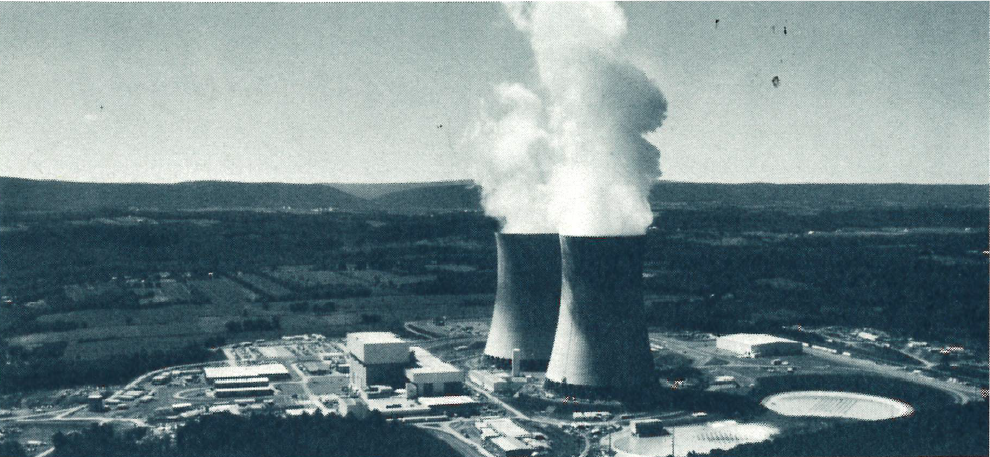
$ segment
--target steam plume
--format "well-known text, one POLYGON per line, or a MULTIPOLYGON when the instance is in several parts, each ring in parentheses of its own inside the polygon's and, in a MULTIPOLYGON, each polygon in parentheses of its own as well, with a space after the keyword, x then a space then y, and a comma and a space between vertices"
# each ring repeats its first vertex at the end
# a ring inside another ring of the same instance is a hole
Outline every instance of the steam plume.
POLYGON ((618 236, 643 234, 653 219, 647 198, 652 185, 659 177, 659 151, 642 136, 660 127, 668 104, 660 91, 643 72, 623 59, 619 51, 628 24, 621 8, 614 3, 506 3, 505 10, 516 27, 529 35, 546 101, 520 85, 501 85, 498 90, 502 104, 511 108, 501 119, 485 119, 477 137, 483 149, 490 149, 495 161, 486 161, 479 176, 486 212, 505 221, 503 231, 552 232, 576 236, 618 236))
POLYGON ((552 171, 556 161, 556 153, 550 149, 548 132, 540 125, 545 124, 542 103, 539 96, 520 84, 501 84, 496 89, 500 107, 503 111, 501 117, 495 118, 484 112, 472 135, 472 143, 480 157, 479 166, 475 171, 475 178, 482 188, 482 203, 487 214, 501 220, 503 233, 556 233, 556 224, 551 218, 549 205, 552 194, 549 189, 552 171))
POLYGON ((665 116, 667 104, 662 94, 643 72, 620 58, 619 49, 627 25, 623 10, 614 3, 542 3, 532 6, 528 16, 513 22, 529 34, 541 80, 552 102, 549 110, 553 144, 564 158, 553 174, 551 207, 559 211, 557 216, 560 233, 567 235, 610 236, 643 234, 652 221, 653 216, 648 201, 650 188, 660 175, 658 150, 643 138, 643 134, 659 128, 665 116))

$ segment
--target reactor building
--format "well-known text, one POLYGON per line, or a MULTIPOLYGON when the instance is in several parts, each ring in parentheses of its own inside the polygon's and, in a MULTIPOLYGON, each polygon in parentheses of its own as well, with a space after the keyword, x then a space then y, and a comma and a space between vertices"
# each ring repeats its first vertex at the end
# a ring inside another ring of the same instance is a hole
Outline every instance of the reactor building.
POLYGON ((546 374, 548 387, 566 389, 574 387, 592 391, 627 392, 651 384, 655 381, 654 368, 644 316, 642 278, 643 254, 645 247, 645 236, 592 237, 579 236, 560 236, 561 262, 561 295, 559 312, 552 350, 546 374))
POLYGON ((528 368, 544 368, 550 359, 560 302, 561 267, 560 242, 557 234, 517 234, 495 233, 498 263, 496 295, 493 314, 484 354, 501 367, 507 367, 514 358, 514 350, 520 350, 515 355, 517 362, 528 368))

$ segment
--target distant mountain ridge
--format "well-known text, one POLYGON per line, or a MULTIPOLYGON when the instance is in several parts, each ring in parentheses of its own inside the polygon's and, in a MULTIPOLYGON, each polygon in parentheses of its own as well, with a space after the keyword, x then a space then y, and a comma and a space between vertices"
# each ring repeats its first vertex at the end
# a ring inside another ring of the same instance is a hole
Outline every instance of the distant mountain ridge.
MULTIPOLYGON (((72 211, 102 208, 134 208, 167 210, 186 209, 302 209, 330 208, 343 211, 381 211, 405 213, 448 211, 477 211, 481 209, 480 188, 468 180, 441 182, 381 184, 303 184, 200 181, 171 184, 119 184, 48 181, 0 177, 0 208, 11 210, 72 211)), ((855 206, 917 206, 990 207, 990 185, 840 184, 722 184, 660 181, 653 187, 649 200, 654 208, 705 206, 782 207, 801 207, 813 209, 855 206)))
POLYGON ((363 210, 373 208, 369 202, 330 186, 315 184, 253 183, 205 181, 186 182, 173 184, 83 183, 56 181, 42 181, 13 178, 0 178, 0 207, 23 210, 71 211, 101 208, 132 208, 169 210, 184 209, 224 209, 247 208, 274 209, 290 207, 303 209, 330 208, 345 210, 363 210))
POLYGON ((327 183, 327 185, 334 187, 357 197, 370 200, 379 198, 389 194, 426 187, 467 186, 473 185, 473 181, 469 180, 454 180, 452 181, 421 182, 385 183, 327 183))

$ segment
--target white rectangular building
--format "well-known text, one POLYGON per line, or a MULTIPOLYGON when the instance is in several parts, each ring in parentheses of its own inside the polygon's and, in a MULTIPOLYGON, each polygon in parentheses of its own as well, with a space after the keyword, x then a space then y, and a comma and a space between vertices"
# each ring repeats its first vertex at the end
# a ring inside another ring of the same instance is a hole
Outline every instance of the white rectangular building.
POLYGON ((795 355, 803 352, 801 343, 795 341, 764 334, 734 334, 722 336, 717 338, 716 343, 717 348, 729 351, 741 356, 748 357, 754 357, 784 355, 795 355))
POLYGON ((219 380, 254 378, 264 377, 270 380, 286 379, 291 376, 285 366, 279 363, 270 363, 261 365, 243 366, 205 367, 203 371, 205 377, 208 382, 214 383, 219 380))
POLYGON ((353 388, 362 389, 372 385, 388 385, 399 388, 404 382, 404 369, 409 365, 410 359, 409 343, 399 338, 391 332, 358 332, 348 334, 346 340, 346 346, 349 362, 350 383, 353 388))
POLYGON ((497 432, 502 436, 519 439, 526 437, 531 437, 532 435, 529 431, 523 428, 510 419, 508 418, 501 418, 489 420, 483 422, 485 426, 497 432))
POLYGON ((408 382, 415 385, 419 396, 426 397, 462 392, 466 374, 460 369, 441 360, 423 348, 417 347, 412 347, 416 366, 405 370, 405 374, 408 382))
POLYGON ((407 363, 409 359, 409 348, 410 344, 390 332, 359 332, 347 334, 347 351, 351 356, 365 365, 396 364, 407 363))

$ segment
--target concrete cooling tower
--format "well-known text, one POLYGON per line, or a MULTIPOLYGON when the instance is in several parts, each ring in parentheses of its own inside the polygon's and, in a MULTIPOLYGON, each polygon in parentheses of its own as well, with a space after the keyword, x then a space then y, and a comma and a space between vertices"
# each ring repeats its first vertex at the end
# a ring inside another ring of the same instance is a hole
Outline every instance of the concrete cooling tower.
POLYGON ((520 350, 521 363, 528 368, 545 367, 551 352, 560 298, 560 247, 558 234, 512 234, 496 233, 498 264, 496 295, 492 320, 484 354, 495 361, 497 365, 508 367, 512 360, 514 348, 520 350))
POLYGON ((645 386, 654 382, 654 367, 646 328, 643 320, 642 257, 645 246, 645 236, 613 237, 589 237, 561 236, 562 276, 560 312, 551 356, 546 374, 549 388, 578 387, 593 391, 621 392, 645 386))

